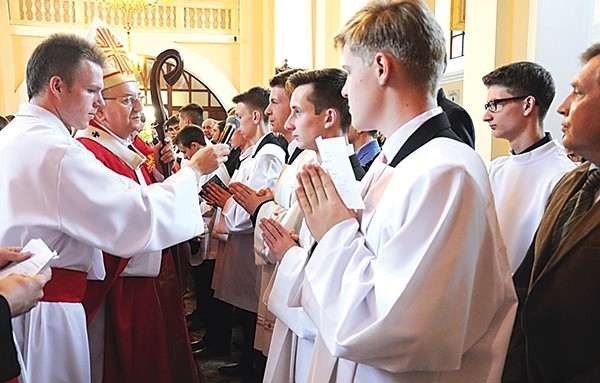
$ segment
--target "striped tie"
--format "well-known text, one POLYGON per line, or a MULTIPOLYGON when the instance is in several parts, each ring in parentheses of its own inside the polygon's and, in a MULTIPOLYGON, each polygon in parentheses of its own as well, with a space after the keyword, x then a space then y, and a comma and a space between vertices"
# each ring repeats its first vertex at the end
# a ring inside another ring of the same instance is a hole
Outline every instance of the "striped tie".
POLYGON ((572 230, 579 222, 585 213, 590 209, 594 202, 596 192, 600 186, 600 171, 595 169, 590 172, 586 181, 583 185, 581 189, 568 200, 560 214, 557 220, 553 231, 552 240, 552 248, 554 252, 560 243, 572 230))

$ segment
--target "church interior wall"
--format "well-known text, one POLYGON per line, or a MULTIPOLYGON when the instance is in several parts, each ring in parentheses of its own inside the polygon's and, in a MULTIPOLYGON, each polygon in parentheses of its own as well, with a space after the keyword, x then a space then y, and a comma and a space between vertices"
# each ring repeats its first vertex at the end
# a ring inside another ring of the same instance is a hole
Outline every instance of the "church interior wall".
MULTIPOLYGON (((593 41, 599 39, 600 0, 479 0, 468 2, 466 20, 465 58, 450 61, 443 85, 451 91, 457 90, 462 104, 473 117, 477 138, 477 150, 486 161, 509 152, 506 141, 494 139, 486 123, 481 121, 482 105, 486 98, 486 90, 481 81, 481 77, 498 66, 521 60, 534 60, 548 68, 555 78, 557 89, 556 99, 548 116, 547 129, 560 139, 560 117, 554 111, 558 102, 564 98, 570 89, 569 83, 579 67, 578 54, 593 41)), ((340 52, 333 47, 332 38, 343 24, 367 0, 258 0, 254 1, 239 1, 239 33, 234 36, 205 36, 188 33, 151 32, 146 28, 132 29, 132 46, 134 51, 154 56, 159 53, 157 45, 177 44, 186 51, 186 67, 194 66, 193 73, 201 79, 213 77, 211 89, 227 103, 231 93, 242 91, 256 85, 266 86, 275 69, 287 58, 289 66, 309 69, 340 65, 340 52), (204 64, 210 64, 210 70, 205 69, 204 64)), ((8 13, 14 0, 2 0, 0 4, 0 49, 3 53, 2 66, 0 73, 0 114, 14 114, 19 103, 27 101, 23 83, 26 63, 35 46, 47 35, 56 31, 79 30, 84 36, 89 26, 81 25, 50 27, 47 23, 42 26, 11 25, 8 13)), ((449 36, 450 0, 425 0, 435 13, 436 17, 449 36)), ((124 37, 123 26, 116 26, 117 33, 124 37)))

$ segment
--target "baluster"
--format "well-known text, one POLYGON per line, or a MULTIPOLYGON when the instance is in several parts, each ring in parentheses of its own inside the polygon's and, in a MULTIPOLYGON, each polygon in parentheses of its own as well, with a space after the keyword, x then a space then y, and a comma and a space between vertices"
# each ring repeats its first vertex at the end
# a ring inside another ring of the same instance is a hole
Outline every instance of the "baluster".
POLYGON ((224 10, 223 9, 219 9, 221 10, 218 10, 217 17, 218 29, 223 29, 223 14, 224 10))
POLYGON ((192 26, 190 25, 191 19, 191 14, 190 14, 192 10, 191 8, 186 8, 185 10, 185 14, 184 29, 190 28, 192 26))
POLYGON ((147 9, 140 7, 142 8, 138 8, 137 14, 138 18, 138 26, 147 27, 145 26, 150 26, 149 22, 149 18, 148 11, 147 9))
POLYGON ((152 7, 149 11, 150 15, 149 16, 152 27, 157 27, 157 19, 156 14, 157 10, 156 7, 152 7))
POLYGON ((98 14, 98 7, 95 3, 93 4, 89 2, 85 2, 87 3, 84 3, 83 15, 83 19, 86 24, 91 22, 92 18, 96 15, 98 14))
POLYGON ((36 1, 38 0, 32 0, 31 3, 32 21, 36 21, 37 20, 39 21, 37 12, 38 12, 36 1))
POLYGON ((49 5, 46 11, 45 18, 44 16, 45 21, 51 22, 55 21, 54 18, 54 0, 49 0, 49 5))
POLYGON ((75 18, 75 11, 74 9, 75 5, 73 1, 64 1, 62 7, 63 5, 63 19, 67 22, 69 23, 78 21, 75 18))
POLYGON ((165 27, 170 27, 167 17, 167 6, 160 6, 159 11, 160 9, 159 16, 159 25, 162 27, 167 28, 165 27))
POLYGON ((207 22, 206 9, 206 8, 202 8, 201 11, 200 24, 200 28, 204 29, 208 29, 206 27, 207 22))
POLYGON ((155 27, 155 21, 154 16, 153 9, 145 9, 144 12, 145 13, 144 22, 145 26, 150 27, 155 27))
POLYGON ((20 19, 21 21, 28 20, 28 14, 27 1, 24 0, 20 0, 19 3, 20 19))
POLYGON ((216 19, 217 19, 216 15, 218 11, 218 9, 216 9, 212 8, 211 10, 210 8, 210 29, 218 29, 218 27, 216 24, 216 19))
POLYGON ((63 18, 65 17, 64 10, 64 2, 61 0, 58 3, 59 7, 58 10, 58 17, 60 22, 64 23, 68 23, 70 21, 63 18))
POLYGON ((40 11, 40 17, 39 21, 49 21, 47 17, 47 9, 44 0, 41 0, 39 1, 40 5, 39 9, 40 11))

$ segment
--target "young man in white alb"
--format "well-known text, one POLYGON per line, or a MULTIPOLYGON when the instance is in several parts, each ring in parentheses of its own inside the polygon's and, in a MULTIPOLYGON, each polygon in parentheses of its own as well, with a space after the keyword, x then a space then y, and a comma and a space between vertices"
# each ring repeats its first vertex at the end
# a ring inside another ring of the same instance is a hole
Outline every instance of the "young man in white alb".
MULTIPOLYGON (((478 155, 452 132, 448 119, 436 102, 435 96, 443 69, 445 50, 443 31, 423 1, 372 1, 356 14, 335 38, 337 45, 343 47, 343 66, 349 75, 342 92, 348 99, 353 126, 362 131, 377 129, 387 137, 381 153, 362 180, 362 195, 366 208, 358 213, 346 208, 328 175, 319 166, 309 165, 298 175, 300 183, 297 194, 308 227, 317 244, 306 263, 292 282, 288 305, 302 307, 318 331, 310 362, 308 380, 314 382, 499 382, 516 308, 516 298, 493 204, 493 199, 485 167, 478 155)), ((294 248, 284 255, 278 273, 298 265, 294 248)), ((265 234, 269 244, 279 242, 282 233, 268 230, 265 234)))
POLYGON ((497 158, 488 165, 488 171, 494 197, 500 228, 507 251, 512 272, 515 272, 521 263, 538 227, 551 191, 563 175, 575 167, 557 141, 552 139, 550 133, 544 131, 544 119, 555 94, 555 87, 551 74, 538 64, 530 62, 517 62, 498 68, 483 77, 483 83, 488 89, 488 97, 483 118, 490 126, 495 137, 508 140, 511 148, 510 155, 497 158))

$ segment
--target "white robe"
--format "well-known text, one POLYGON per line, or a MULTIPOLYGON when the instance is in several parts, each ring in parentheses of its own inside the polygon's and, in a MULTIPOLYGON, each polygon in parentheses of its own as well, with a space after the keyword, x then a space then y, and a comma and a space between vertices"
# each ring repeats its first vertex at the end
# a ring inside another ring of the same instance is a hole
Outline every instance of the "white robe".
MULTIPOLYGON (((230 197, 223 208, 222 217, 229 233, 222 266, 219 265, 219 281, 215 285, 215 297, 233 305, 252 312, 257 312, 260 287, 260 277, 258 268, 254 262, 253 241, 253 225, 249 214, 230 197)), ((252 148, 252 155, 242 163, 239 170, 233 175, 231 182, 240 182, 256 190, 268 187, 272 189, 285 162, 285 153, 282 148, 272 144, 264 145, 258 152, 257 149, 260 143, 266 136, 265 134, 252 148)))
MULTIPOLYGON (((499 382, 516 309, 516 299, 504 246, 501 239, 485 167, 476 153, 463 144, 446 138, 437 138, 419 148, 394 168, 375 161, 362 182, 366 208, 359 219, 348 219, 334 226, 321 240, 309 260, 292 281, 288 305, 303 307, 318 331, 307 380, 316 382, 499 382)), ((410 130, 403 127, 397 133, 402 139, 389 138, 382 151, 391 159, 408 137, 410 130)))
POLYGON ((567 157, 563 148, 558 145, 557 141, 551 141, 527 153, 500 157, 488 164, 488 170, 501 232, 506 248, 512 272, 514 273, 523 260, 541 220, 551 191, 564 174, 575 168, 575 164, 567 157))
MULTIPOLYGON (((89 278, 101 279, 105 277, 101 251, 128 256, 157 251, 202 233, 203 225, 197 201, 198 187, 192 169, 184 169, 160 184, 142 187, 132 180, 114 173, 97 160, 92 153, 71 137, 62 123, 55 115, 44 109, 31 104, 24 104, 11 124, 0 132, 0 162, 6 170, 0 180, 0 246, 22 246, 35 237, 43 239, 50 248, 58 252, 59 258, 52 263, 53 267, 87 272, 89 278)), ((88 343, 84 310, 81 303, 41 302, 31 312, 13 319, 13 327, 17 341, 17 347, 23 359, 21 380, 25 382, 90 382, 88 343)))
POLYGON ((262 205, 257 215, 256 221, 257 225, 254 232, 255 263, 261 268, 261 282, 257 316, 257 323, 254 347, 267 355, 269 351, 275 317, 267 308, 268 295, 270 291, 271 281, 275 272, 276 260, 262 238, 262 231, 258 225, 261 218, 271 218, 277 220, 289 231, 293 230, 299 234, 302 221, 302 212, 298 205, 293 203, 296 201, 295 192, 297 185, 296 174, 301 170, 303 165, 310 163, 316 163, 317 157, 315 151, 305 150, 291 164, 285 165, 278 179, 273 192, 274 199, 262 205))
MULTIPOLYGON (((309 367, 317 331, 314 325, 302 307, 291 307, 288 303, 290 295, 300 287, 296 285, 302 281, 297 277, 303 274, 303 270, 309 258, 309 251, 314 243, 314 239, 303 221, 299 234, 299 245, 290 249, 275 270, 272 287, 269 292, 268 302, 268 308, 276 317, 272 340, 270 346, 263 382, 267 383, 272 382, 284 383, 307 382, 309 367)), ((297 201, 292 208, 299 208, 297 201)))

